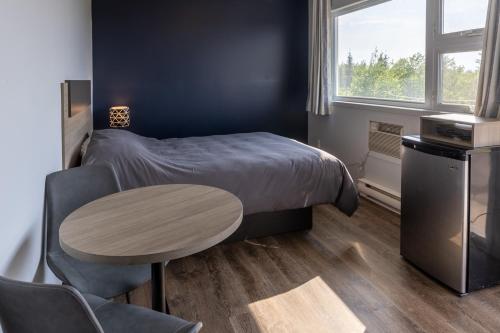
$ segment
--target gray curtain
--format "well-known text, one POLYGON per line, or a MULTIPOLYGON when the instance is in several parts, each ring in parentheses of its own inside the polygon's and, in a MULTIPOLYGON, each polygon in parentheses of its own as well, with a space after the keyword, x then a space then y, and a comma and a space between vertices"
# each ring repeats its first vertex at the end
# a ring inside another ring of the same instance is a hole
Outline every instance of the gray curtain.
POLYGON ((484 36, 484 42, 481 67, 480 72, 478 94, 475 115, 481 117, 496 118, 500 119, 500 0, 490 0, 487 21, 484 36))
POLYGON ((317 115, 327 115, 331 114, 329 99, 331 86, 330 83, 331 66, 330 68, 331 58, 330 54, 331 36, 331 29, 332 25, 330 24, 331 0, 309 0, 309 85, 308 87, 309 91, 307 105, 307 111, 317 115))

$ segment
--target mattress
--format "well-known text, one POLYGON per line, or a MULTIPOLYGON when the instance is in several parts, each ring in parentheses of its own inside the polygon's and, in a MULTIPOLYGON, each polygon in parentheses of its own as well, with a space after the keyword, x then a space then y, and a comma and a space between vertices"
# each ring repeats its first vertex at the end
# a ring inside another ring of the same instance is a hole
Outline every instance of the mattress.
POLYGON ((319 204, 332 203, 347 215, 352 215, 357 208, 359 198, 357 189, 344 164, 337 158, 323 151, 284 137, 265 132, 199 137, 166 139, 162 140, 140 136, 125 130, 108 129, 94 131, 81 165, 111 164, 116 172, 123 190, 147 186, 166 184, 197 184, 217 187, 228 191, 239 197, 243 204, 245 215, 303 208, 319 204))

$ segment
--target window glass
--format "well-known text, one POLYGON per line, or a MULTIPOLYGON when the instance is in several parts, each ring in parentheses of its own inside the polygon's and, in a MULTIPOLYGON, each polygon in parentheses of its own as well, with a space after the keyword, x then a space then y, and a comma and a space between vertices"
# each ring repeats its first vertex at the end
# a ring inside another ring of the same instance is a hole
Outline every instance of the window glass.
POLYGON ((412 102, 425 102, 425 48, 426 26, 426 0, 394 0, 343 15, 337 17, 337 31, 338 41, 336 70, 337 76, 336 92, 337 96, 370 98, 412 102))
POLYGON ((463 105, 470 106, 471 108, 475 105, 478 87, 478 82, 481 59, 481 51, 467 52, 443 54, 441 58, 442 84, 441 89, 442 103, 448 104, 463 105))
POLYGON ((449 33, 469 30, 473 29, 484 28, 486 21, 486 17, 488 6, 488 0, 444 0, 443 21, 443 33, 449 33))

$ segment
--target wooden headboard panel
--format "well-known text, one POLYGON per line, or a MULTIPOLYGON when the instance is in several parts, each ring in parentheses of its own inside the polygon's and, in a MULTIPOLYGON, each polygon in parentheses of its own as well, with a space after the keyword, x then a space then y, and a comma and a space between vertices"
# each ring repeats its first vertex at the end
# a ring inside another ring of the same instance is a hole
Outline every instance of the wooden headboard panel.
POLYGON ((70 116, 71 108, 71 101, 70 82, 61 83, 62 101, 62 168, 67 169, 79 166, 81 157, 81 147, 84 141, 92 134, 93 128, 92 113, 90 105, 75 112, 70 116))

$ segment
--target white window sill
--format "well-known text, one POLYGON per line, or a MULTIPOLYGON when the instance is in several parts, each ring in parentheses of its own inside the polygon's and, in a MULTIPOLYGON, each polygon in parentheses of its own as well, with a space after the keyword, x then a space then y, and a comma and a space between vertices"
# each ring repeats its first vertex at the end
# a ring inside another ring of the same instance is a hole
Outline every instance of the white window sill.
MULTIPOLYGON (((441 114, 446 113, 450 113, 450 111, 428 110, 429 109, 395 106, 385 105, 365 103, 348 101, 334 101, 332 103, 334 109, 339 107, 343 108, 347 108, 365 111, 383 112, 401 115, 408 116, 415 116, 420 117, 420 116, 441 114)), ((454 112, 457 113, 463 113, 460 109, 454 112)))

